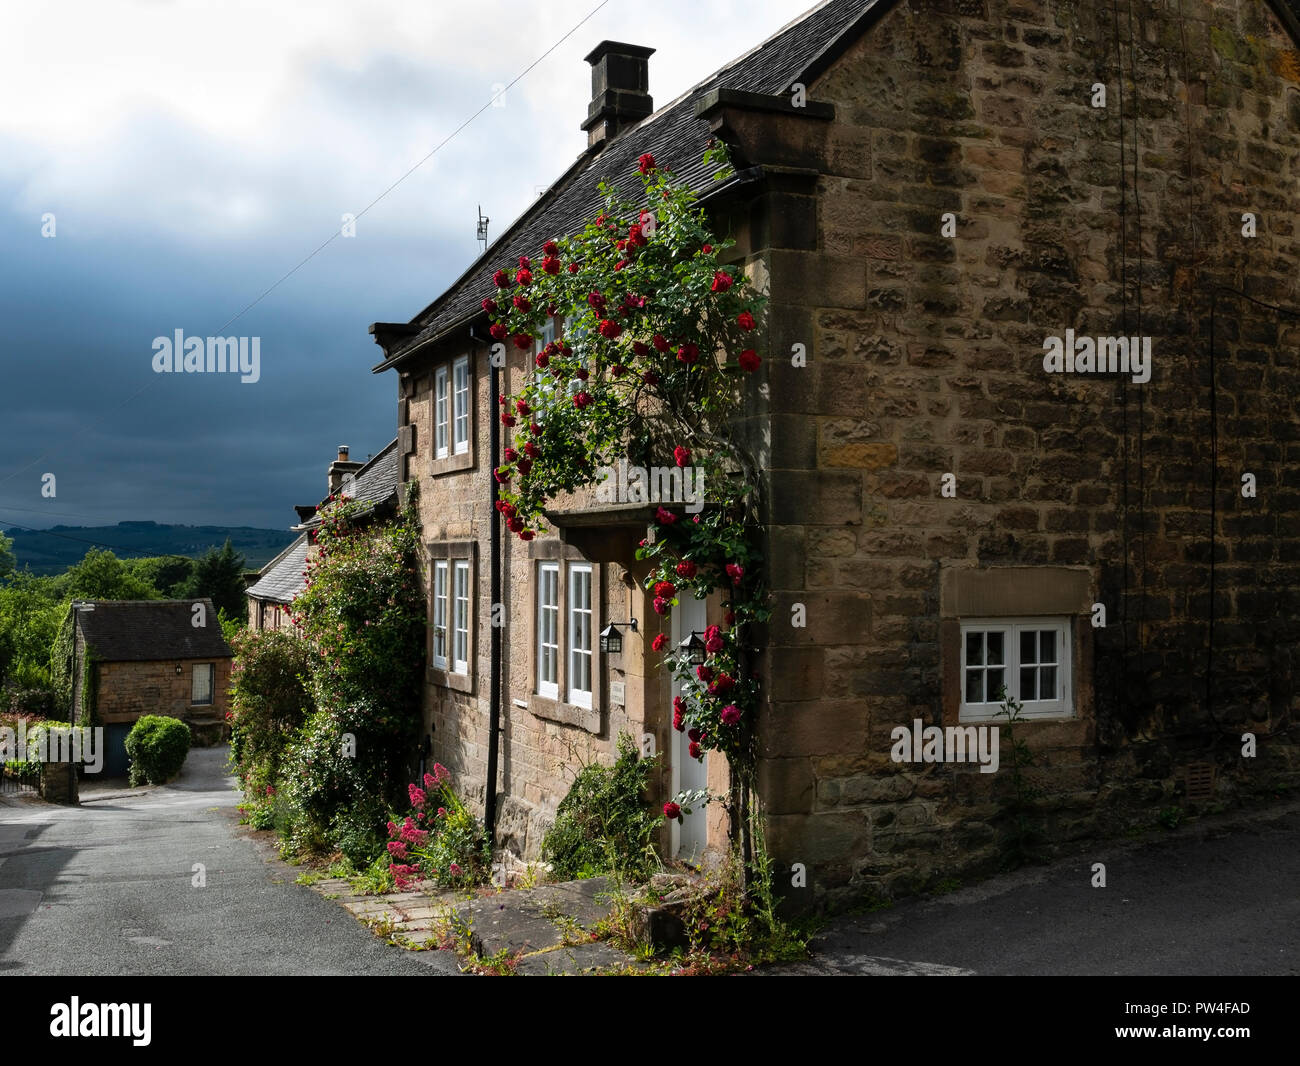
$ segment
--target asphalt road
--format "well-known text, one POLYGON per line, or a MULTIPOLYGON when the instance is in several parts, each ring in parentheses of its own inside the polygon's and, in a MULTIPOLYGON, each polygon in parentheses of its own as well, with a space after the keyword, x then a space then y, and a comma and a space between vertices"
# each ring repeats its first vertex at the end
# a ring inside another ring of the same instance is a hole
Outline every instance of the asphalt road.
POLYGON ((338 905, 293 882, 294 870, 267 856, 236 824, 238 795, 225 771, 227 748, 193 749, 180 778, 172 785, 131 792, 85 792, 80 808, 61 808, 8 798, 0 806, 0 975, 423 975, 458 972, 448 952, 407 952, 385 945, 338 905), (195 864, 203 864, 203 886, 197 887, 195 864))
POLYGON ((1300 975, 1300 805, 1212 819, 1166 834, 1162 829, 1139 841, 1100 845, 1081 856, 999 877, 936 898, 912 900, 871 914, 836 919, 815 941, 812 963, 768 969, 773 974, 1130 975, 1300 975), (1106 887, 1092 887, 1093 863, 1105 864, 1106 887))

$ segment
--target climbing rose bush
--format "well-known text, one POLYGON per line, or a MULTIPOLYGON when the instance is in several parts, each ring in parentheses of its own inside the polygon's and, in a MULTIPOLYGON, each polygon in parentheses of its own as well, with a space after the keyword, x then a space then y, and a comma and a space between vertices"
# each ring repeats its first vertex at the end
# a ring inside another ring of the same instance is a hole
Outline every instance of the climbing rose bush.
MULTIPOLYGON (((646 152, 636 162, 643 195, 634 200, 619 196, 603 182, 604 209, 576 235, 552 240, 493 275, 498 295, 484 300, 494 339, 530 353, 533 371, 515 394, 497 396, 501 423, 512 435, 494 475, 500 486, 498 508, 508 530, 526 542, 545 527, 543 511, 556 497, 596 483, 599 471, 627 458, 637 465, 692 468, 703 477, 704 508, 688 515, 680 504, 664 502, 636 555, 651 567, 646 583, 655 613, 667 619, 685 594, 701 599, 720 588, 726 595, 725 624, 709 627, 707 660, 697 670, 659 634, 651 644, 683 686, 674 708, 674 727, 690 733, 690 755, 720 749, 745 778, 752 774, 758 680, 748 668, 747 632, 768 616, 757 525, 759 470, 732 430, 738 405, 762 364, 754 338, 765 305, 738 267, 725 261, 735 242, 715 239, 694 195, 646 152), (551 324, 558 339, 540 343, 551 324)), ((728 166, 719 146, 705 160, 728 166)))

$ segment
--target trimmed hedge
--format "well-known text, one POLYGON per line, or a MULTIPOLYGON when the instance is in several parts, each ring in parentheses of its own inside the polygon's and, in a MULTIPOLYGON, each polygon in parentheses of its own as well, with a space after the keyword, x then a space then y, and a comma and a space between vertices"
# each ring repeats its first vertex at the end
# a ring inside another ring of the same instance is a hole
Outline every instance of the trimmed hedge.
POLYGON ((167 716, 145 715, 136 722, 126 739, 125 746, 130 759, 130 784, 135 785, 145 783, 162 784, 180 772, 191 745, 191 727, 178 719, 167 716))

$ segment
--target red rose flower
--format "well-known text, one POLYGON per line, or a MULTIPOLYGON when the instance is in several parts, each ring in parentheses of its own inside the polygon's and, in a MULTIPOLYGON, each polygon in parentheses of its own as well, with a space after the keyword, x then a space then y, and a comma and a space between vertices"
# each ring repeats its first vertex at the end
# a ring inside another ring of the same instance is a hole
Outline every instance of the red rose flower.
POLYGON ((660 506, 656 512, 656 521, 664 525, 671 525, 678 521, 678 515, 660 506))
POLYGON ((673 727, 676 731, 680 732, 684 731, 684 720, 680 711, 675 711, 673 719, 673 727))
POLYGON ((502 412, 501 419, 502 424, 508 427, 512 427, 516 424, 516 420, 514 416, 508 413, 502 412))
POLYGON ((705 665, 697 666, 696 673, 697 678, 707 684, 713 680, 714 675, 712 669, 705 665))
POLYGON ((508 286, 510 281, 508 274, 503 270, 499 270, 494 273, 493 278, 494 284, 499 288, 504 288, 508 286))
POLYGON ((540 450, 534 442, 529 441, 524 444, 524 452, 531 458, 535 458, 540 454, 540 450))
POLYGON ((676 573, 681 577, 689 580, 695 578, 698 568, 694 562, 684 560, 676 565, 676 573))
POLYGON ((511 532, 517 533, 522 531, 525 526, 521 518, 516 517, 512 517, 507 520, 507 525, 511 532))
POLYGON ((544 350, 537 355, 535 360, 536 366, 540 369, 545 369, 549 364, 549 356, 544 350))
POLYGON ((527 297, 519 295, 515 295, 512 301, 515 308, 521 312, 527 312, 531 310, 531 302, 527 297))
POLYGON ((680 347, 677 356, 678 361, 682 362, 688 365, 692 365, 697 362, 699 355, 699 347, 693 343, 687 342, 680 347))
POLYGON ((671 801, 665 803, 663 807, 664 815, 671 820, 681 820, 681 809, 679 805, 671 801))
POLYGON ((599 313, 603 313, 605 307, 607 302, 605 297, 600 292, 593 292, 588 294, 587 301, 588 305, 599 313))
POLYGON ((513 339, 515 346, 522 350, 530 349, 534 343, 534 338, 528 334, 521 333, 515 335, 513 339))
POLYGON ((723 708, 720 716, 723 724, 728 725, 733 725, 739 722, 741 715, 740 709, 735 704, 730 704, 723 708))
POLYGON ((543 246, 543 252, 545 257, 553 257, 558 255, 559 249, 558 244, 553 240, 548 240, 543 246))
POLYGON ((549 275, 555 275, 559 273, 562 264, 558 258, 548 256, 543 259, 541 266, 544 272, 549 275))
POLYGON ((578 380, 586 382, 589 378, 589 372, 584 368, 578 368, 574 375, 578 380))
POLYGON ((518 285, 523 286, 528 286, 534 278, 530 270, 526 268, 521 268, 516 274, 515 280, 518 285))
POLYGON ((697 760, 701 758, 702 751, 699 742, 691 742, 688 746, 688 753, 690 757, 697 760))
POLYGON ((738 324, 743 330, 748 331, 755 329, 756 323, 751 313, 747 310, 739 314, 737 320, 738 324))
POLYGON ((485 298, 482 302, 482 307, 484 311, 491 314, 498 312, 498 306, 495 301, 490 298, 485 298))
POLYGON ((662 615, 666 614, 670 606, 669 600, 661 597, 656 597, 653 601, 652 607, 656 614, 662 615))
POLYGON ((642 375, 642 379, 645 384, 653 386, 659 382, 659 376, 653 371, 647 371, 642 375))
POLYGON ((535 436, 541 436, 542 428, 537 422, 530 422, 529 427, 530 433, 535 436))
POLYGON ((667 646, 667 636, 661 633, 656 635, 652 642, 652 650, 656 652, 662 651, 667 646))
POLYGON ((504 341, 509 335, 508 331, 504 324, 500 323, 495 323, 490 326, 489 331, 490 335, 497 341, 504 341))
POLYGON ((724 624, 730 625, 734 623, 735 619, 735 612, 728 610, 723 617, 724 624))
POLYGON ((497 481, 502 484, 508 483, 510 479, 510 473, 503 468, 499 468, 494 471, 494 475, 497 481))
POLYGON ((668 581, 661 581, 654 584, 653 589, 654 595, 667 599, 671 599, 676 593, 676 589, 673 583, 668 581))
POLYGON ((593 397, 585 391, 581 391, 573 397, 573 404, 580 409, 583 409, 593 402, 593 397))
POLYGON ((711 254, 713 250, 712 244, 705 243, 702 247, 702 252, 705 254, 711 254))
POLYGON ((698 727, 690 728, 687 733, 689 741, 698 742, 701 735, 701 731, 698 727))
POLYGON ((684 702, 680 696, 676 696, 673 700, 673 704, 675 712, 681 714, 685 714, 685 706, 684 702))
POLYGON ((515 405, 517 412, 521 415, 530 415, 531 409, 528 403, 522 399, 516 401, 515 405))
POLYGON ((733 586, 739 584, 744 574, 744 569, 742 565, 729 563, 725 567, 726 574, 731 577, 733 586))
POLYGON ((723 650, 724 642, 721 636, 720 627, 713 625, 706 628, 704 632, 704 639, 706 650, 711 654, 716 654, 723 650))
POLYGON ((627 373, 627 368, 621 364, 615 364, 611 369, 612 377, 619 378, 623 376, 627 373))
POLYGON ((505 461, 512 462, 519 456, 516 450, 510 447, 505 447, 503 454, 505 461))
POLYGON ((648 245, 648 240, 644 235, 640 224, 633 224, 629 229, 627 241, 631 244, 638 247, 648 245))
POLYGON ((518 264, 520 268, 526 269, 531 266, 531 260, 525 256, 521 256, 518 260, 518 264))
POLYGON ((516 464, 516 468, 521 475, 525 475, 529 474, 532 468, 533 464, 531 459, 524 458, 518 460, 516 464))
POLYGON ((570 263, 567 268, 567 271, 571 274, 575 274, 578 272, 579 268, 578 264, 574 263, 570 263))
POLYGON ((600 322, 598 329, 600 334, 607 339, 615 339, 623 332, 623 327, 617 323, 607 319, 605 319, 600 322))
POLYGON ((640 156, 638 160, 638 169, 641 174, 646 174, 651 170, 655 169, 656 163, 653 155, 649 153, 645 153, 640 156))
POLYGON ((670 346, 666 339, 660 334, 656 333, 652 338, 652 342, 656 350, 662 353, 667 352, 670 346))
POLYGON ((724 271, 716 271, 713 280, 711 287, 711 291, 716 293, 725 292, 732 286, 734 279, 729 274, 724 271))
POLYGON ((739 354, 738 362, 742 370, 746 372, 754 372, 761 366, 761 359, 753 349, 746 349, 739 354))
POLYGON ((719 674, 713 682, 709 684, 709 693, 712 695, 724 695, 734 687, 734 679, 724 672, 719 674))
POLYGON ((520 539, 524 541, 531 541, 535 535, 533 531, 529 530, 524 530, 519 535, 520 539))
POLYGON ((691 458, 691 452, 688 448, 681 446, 674 447, 674 456, 675 462, 678 467, 684 467, 690 464, 691 458))
POLYGON ((632 348, 635 355, 644 357, 649 355, 649 347, 642 342, 638 341, 633 343, 632 348))

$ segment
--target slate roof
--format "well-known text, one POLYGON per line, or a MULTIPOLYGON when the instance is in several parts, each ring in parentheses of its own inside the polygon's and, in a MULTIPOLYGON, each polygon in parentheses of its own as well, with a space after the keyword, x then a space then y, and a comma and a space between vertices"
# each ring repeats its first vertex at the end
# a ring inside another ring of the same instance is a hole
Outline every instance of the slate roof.
POLYGON ((247 589, 247 594, 250 598, 288 604, 305 587, 304 576, 308 547, 307 535, 303 534, 264 567, 258 581, 247 589))
POLYGON ((234 654, 224 639, 217 617, 217 610, 209 598, 191 600, 94 601, 95 610, 78 612, 81 631, 98 661, 115 662, 230 658, 234 654), (196 628, 192 623, 194 603, 203 603, 206 609, 206 626, 196 628))
MULTIPOLYGON (((395 503, 400 486, 400 457, 397 450, 398 441, 396 438, 371 459, 353 475, 354 479, 349 495, 354 499, 375 509, 391 501, 395 503)), ((307 529, 319 525, 320 519, 312 516, 294 529, 307 529)))
POLYGON ((625 197, 641 193, 636 159, 649 151, 659 165, 673 171, 678 180, 699 192, 714 185, 711 168, 702 161, 711 133, 706 122, 695 117, 695 102, 712 90, 723 88, 776 95, 820 72, 828 58, 857 36, 853 31, 892 0, 827 0, 655 113, 621 133, 597 155, 586 153, 447 290, 412 321, 425 327, 374 369, 377 373, 391 366, 407 350, 481 314, 481 301, 497 291, 490 277, 498 267, 516 263, 519 255, 538 256, 545 240, 575 232, 602 206, 597 184, 603 179, 625 197))

